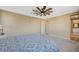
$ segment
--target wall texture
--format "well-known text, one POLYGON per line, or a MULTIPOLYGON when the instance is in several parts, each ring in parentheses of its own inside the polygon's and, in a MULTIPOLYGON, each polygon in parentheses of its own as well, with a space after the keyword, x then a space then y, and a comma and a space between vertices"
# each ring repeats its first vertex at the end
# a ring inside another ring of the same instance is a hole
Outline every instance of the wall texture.
POLYGON ((40 34, 40 20, 39 19, 27 16, 17 14, 9 12, 3 11, 1 11, 1 17, 2 23, 4 27, 4 31, 6 35, 17 35, 30 34, 40 34))
POLYGON ((71 27, 69 26, 71 26, 70 15, 69 14, 65 15, 64 15, 52 18, 46 20, 49 20, 47 26, 46 30, 47 28, 46 32, 50 35, 52 35, 64 38, 66 39, 70 37, 70 31, 71 27))
POLYGON ((70 36, 70 30, 71 26, 70 28, 71 24, 70 26, 71 22, 70 19, 70 15, 68 14, 56 17, 52 18, 46 20, 46 22, 40 21, 42 20, 37 18, 21 15, 17 14, 5 11, 1 11, 1 15, 0 19, 1 17, 1 22, 4 26, 4 31, 6 35, 16 35, 31 34, 38 34, 43 33, 44 34, 45 33, 51 35, 58 36, 56 37, 69 38, 70 36), (41 23, 42 22, 44 23, 41 23))

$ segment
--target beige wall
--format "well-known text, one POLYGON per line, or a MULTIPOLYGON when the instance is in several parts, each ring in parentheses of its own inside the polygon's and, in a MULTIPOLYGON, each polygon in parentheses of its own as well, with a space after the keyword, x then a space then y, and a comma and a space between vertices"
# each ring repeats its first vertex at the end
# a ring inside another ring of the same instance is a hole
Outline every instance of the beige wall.
POLYGON ((43 31, 45 32, 46 30, 46 35, 48 32, 48 34, 56 36, 65 38, 69 38, 70 36, 70 22, 71 24, 70 19, 70 15, 69 14, 67 15, 59 16, 52 18, 46 20, 49 20, 45 22, 46 26, 45 27, 47 28, 43 28, 39 27, 41 26, 39 25, 44 26, 40 24, 42 23, 40 21, 42 20, 37 18, 21 15, 9 12, 3 11, 1 13, 1 19, 4 26, 4 31, 6 35, 15 35, 30 34, 40 34, 41 32, 39 31, 42 31, 39 29, 43 29, 42 30, 43 31))
POLYGON ((9 12, 3 11, 1 13, 1 17, 2 23, 4 26, 4 31, 6 35, 16 35, 29 34, 40 34, 40 20, 37 18, 35 18, 27 16, 17 14, 9 12))
POLYGON ((65 38, 65 39, 70 37, 70 27, 71 29, 70 25, 71 21, 70 23, 70 15, 62 15, 64 16, 60 16, 48 19, 46 20, 49 20, 47 26, 46 30, 47 28, 46 32, 47 31, 48 34, 56 36, 63 38, 65 38))
POLYGON ((1 10, 0 12, 0 25, 1 23, 1 10))

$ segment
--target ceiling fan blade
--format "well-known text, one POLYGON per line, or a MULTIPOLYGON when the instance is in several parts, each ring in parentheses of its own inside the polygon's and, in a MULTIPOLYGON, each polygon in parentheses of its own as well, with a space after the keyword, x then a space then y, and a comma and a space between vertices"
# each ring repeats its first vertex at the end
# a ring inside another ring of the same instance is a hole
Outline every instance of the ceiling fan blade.
POLYGON ((47 13, 53 13, 53 11, 47 11, 47 13))
POLYGON ((40 13, 40 16, 42 16, 42 13, 40 13))
POLYGON ((35 12, 41 13, 37 10, 32 10, 35 12))
POLYGON ((52 13, 54 11, 49 11, 47 12, 52 13))
POLYGON ((43 12, 44 16, 46 16, 45 12, 44 14, 43 12))
POLYGON ((36 16, 37 16, 41 14, 36 12, 32 14, 36 14, 36 16))
POLYGON ((50 13, 45 13, 48 15, 50 15, 50 13))
POLYGON ((39 12, 37 10, 33 10, 35 12, 39 12))
POLYGON ((52 8, 48 8, 50 9, 45 10, 45 12, 50 11, 48 10, 52 10, 52 8))
POLYGON ((46 6, 43 6, 42 10, 44 11, 46 8, 46 6))
POLYGON ((41 13, 41 9, 39 7, 35 7, 40 11, 41 13))

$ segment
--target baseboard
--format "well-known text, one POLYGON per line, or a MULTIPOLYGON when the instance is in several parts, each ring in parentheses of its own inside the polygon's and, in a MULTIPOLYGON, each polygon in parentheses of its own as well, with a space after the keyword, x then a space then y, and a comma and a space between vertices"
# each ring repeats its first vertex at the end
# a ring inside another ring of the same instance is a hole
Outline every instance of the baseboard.
POLYGON ((69 40, 71 39, 63 36, 61 36, 49 34, 48 35, 58 38, 63 39, 69 40))

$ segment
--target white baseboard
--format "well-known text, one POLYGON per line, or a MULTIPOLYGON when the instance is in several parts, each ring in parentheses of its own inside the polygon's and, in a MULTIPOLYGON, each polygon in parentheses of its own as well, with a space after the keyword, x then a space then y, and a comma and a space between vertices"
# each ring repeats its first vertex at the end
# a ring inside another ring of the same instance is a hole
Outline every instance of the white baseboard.
POLYGON ((70 40, 70 38, 62 36, 55 35, 51 34, 47 34, 53 37, 54 37, 62 39, 70 40))

